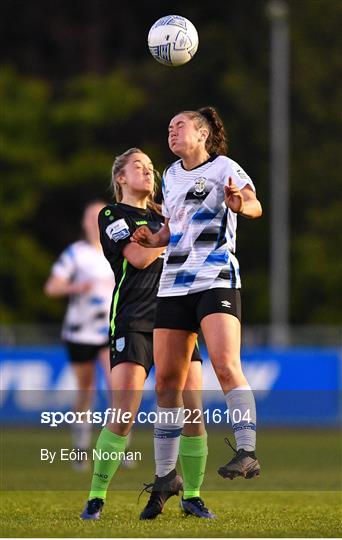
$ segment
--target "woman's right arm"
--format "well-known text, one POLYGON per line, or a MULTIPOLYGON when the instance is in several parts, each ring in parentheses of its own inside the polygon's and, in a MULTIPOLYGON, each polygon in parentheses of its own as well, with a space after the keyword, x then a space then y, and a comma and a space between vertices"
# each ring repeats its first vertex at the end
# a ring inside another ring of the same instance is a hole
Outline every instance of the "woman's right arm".
POLYGON ((91 282, 75 283, 68 281, 70 280, 65 279, 53 274, 51 274, 44 286, 44 292, 47 296, 54 297, 58 297, 67 296, 75 294, 81 294, 87 292, 91 287, 91 282))
POLYGON ((151 248, 147 248, 142 246, 135 242, 131 242, 125 246, 122 252, 124 257, 126 258, 131 265, 140 270, 147 268, 151 264, 165 251, 165 247, 151 248))
POLYGON ((131 237, 131 242, 136 243, 145 248, 158 248, 165 247, 168 245, 170 238, 170 232, 168 224, 169 219, 165 219, 165 222, 163 226, 158 232, 153 234, 147 226, 142 226, 135 230, 131 237))
POLYGON ((122 264, 121 260, 123 256, 131 265, 140 270, 144 269, 154 262, 165 250, 166 238, 162 236, 159 240, 164 242, 146 246, 133 239, 137 232, 146 230, 145 234, 139 233, 143 238, 148 237, 153 237, 154 242, 164 228, 164 226, 154 235, 147 226, 142 226, 135 230, 136 224, 132 218, 121 210, 114 206, 109 206, 101 210, 99 217, 100 239, 105 254, 111 265, 122 264))

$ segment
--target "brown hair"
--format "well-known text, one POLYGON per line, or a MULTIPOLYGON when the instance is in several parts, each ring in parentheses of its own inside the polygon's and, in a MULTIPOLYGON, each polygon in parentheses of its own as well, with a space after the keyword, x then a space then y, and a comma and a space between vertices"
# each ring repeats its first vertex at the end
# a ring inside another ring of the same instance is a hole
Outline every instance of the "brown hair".
POLYGON ((196 111, 184 111, 181 113, 187 115, 194 120, 197 130, 204 126, 208 129, 209 135, 206 141, 206 151, 210 154, 226 155, 228 150, 227 138, 223 122, 214 107, 208 106, 200 108, 196 111))
MULTIPOLYGON (((122 154, 116 157, 112 166, 111 185, 115 201, 120 202, 123 197, 121 184, 117 180, 118 176, 122 175, 123 170, 127 163, 131 155, 137 153, 144 154, 144 152, 138 148, 130 148, 122 154)), ((156 184, 152 193, 148 195, 147 200, 147 207, 161 214, 161 207, 154 201, 156 186, 156 184)), ((154 170, 155 178, 159 179, 159 175, 158 171, 154 170)))

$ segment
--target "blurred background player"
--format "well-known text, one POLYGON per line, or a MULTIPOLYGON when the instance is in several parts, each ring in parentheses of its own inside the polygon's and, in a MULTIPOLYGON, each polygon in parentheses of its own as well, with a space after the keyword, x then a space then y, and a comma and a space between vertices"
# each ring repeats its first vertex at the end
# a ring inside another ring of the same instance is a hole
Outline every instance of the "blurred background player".
MULTIPOLYGON (((92 408, 96 384, 96 359, 101 363, 108 387, 110 370, 109 358, 108 323, 112 293, 114 286, 114 280, 112 271, 108 262, 103 255, 98 230, 98 213, 107 204, 99 199, 90 203, 85 207, 81 223, 83 232, 83 238, 73 243, 66 248, 52 267, 50 275, 44 287, 45 293, 51 297, 68 297, 68 304, 62 327, 62 338, 67 349, 77 386, 76 400, 74 407, 76 411, 86 411, 92 408)), ((85 422, 72 424, 73 447, 80 450, 88 450, 91 442, 91 424, 85 422)), ((75 462, 75 468, 86 468, 87 460, 82 462, 75 462)))
MULTIPOLYGON (((154 202, 155 176, 153 165, 148 155, 136 148, 132 148, 116 158, 112 170, 112 183, 116 203, 101 210, 99 217, 100 236, 104 253, 114 272, 116 285, 114 291, 110 318, 111 348, 111 386, 113 393, 113 408, 131 412, 130 421, 126 423, 114 422, 103 428, 96 444, 97 451, 114 453, 119 456, 126 448, 128 435, 141 402, 144 383, 153 364, 153 330, 159 282, 162 266, 164 248, 148 249, 130 241, 131 235, 143 224, 156 233, 164 224, 159 205, 154 202)), ((155 423, 155 448, 157 463, 155 482, 144 487, 152 495, 140 516, 141 520, 152 519, 161 513, 168 498, 179 493, 183 486, 182 478, 177 473, 175 468, 179 453, 184 477, 184 488, 197 497, 203 479, 207 455, 206 435, 202 419, 199 423, 184 423, 183 438, 192 440, 192 445, 183 444, 179 450, 179 441, 183 426, 183 410, 177 417, 169 420, 168 431, 164 431, 162 423, 155 423)), ((120 465, 120 458, 111 460, 95 459, 93 478, 88 502, 81 516, 82 519, 99 519, 110 482, 120 465)), ((184 406, 191 410, 201 408, 201 364, 199 351, 194 342, 191 352, 192 360, 185 385, 184 406)), ((214 517, 202 504, 196 515, 207 518, 214 517)), ((170 407, 169 412, 173 414, 174 410, 170 407)))
MULTIPOLYGON (((159 408, 182 407, 182 390, 188 372, 191 353, 200 327, 203 333, 209 356, 224 393, 227 407, 230 412, 237 448, 235 457, 217 471, 221 476, 232 479, 237 476, 248 478, 259 475, 260 467, 255 454, 256 434, 256 413, 254 396, 242 370, 240 358, 241 312, 239 263, 235 255, 237 214, 250 218, 260 217, 262 211, 251 179, 237 163, 226 157, 227 149, 226 136, 223 124, 214 108, 206 107, 196 111, 184 111, 173 117, 169 125, 168 143, 171 151, 180 158, 167 169, 163 178, 163 213, 166 225, 154 236, 148 228, 142 227, 133 236, 133 240, 154 249, 168 245, 159 288, 154 337, 154 351, 156 366, 156 386, 159 408), (170 386, 175 391, 170 394, 170 386)), ((184 509, 191 507, 192 503, 185 495, 181 502, 184 509)))

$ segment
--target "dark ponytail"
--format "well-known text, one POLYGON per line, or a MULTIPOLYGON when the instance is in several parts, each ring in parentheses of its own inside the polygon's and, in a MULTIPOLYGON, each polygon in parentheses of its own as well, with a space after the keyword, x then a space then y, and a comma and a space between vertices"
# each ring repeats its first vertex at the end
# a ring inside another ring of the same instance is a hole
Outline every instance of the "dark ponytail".
POLYGON ((208 138, 206 142, 206 149, 210 155, 211 154, 226 155, 228 151, 227 138, 223 122, 219 116, 215 108, 210 106, 200 108, 197 112, 204 117, 210 128, 208 138))

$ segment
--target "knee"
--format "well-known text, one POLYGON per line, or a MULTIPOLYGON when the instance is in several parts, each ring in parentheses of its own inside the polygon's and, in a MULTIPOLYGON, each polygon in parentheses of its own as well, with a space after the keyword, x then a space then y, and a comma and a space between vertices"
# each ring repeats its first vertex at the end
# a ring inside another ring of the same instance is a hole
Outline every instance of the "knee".
POLYGON ((226 362, 217 364, 213 362, 215 369, 216 374, 221 384, 228 385, 234 381, 238 376, 239 378, 242 373, 241 365, 239 360, 227 360, 226 362))
POLYGON ((157 393, 164 392, 168 390, 179 390, 182 386, 182 378, 181 374, 175 373, 156 373, 156 384, 155 388, 157 393))
POLYGON ((155 389, 159 403, 163 406, 171 406, 169 407, 177 406, 178 403, 182 402, 182 389, 179 380, 176 378, 170 378, 157 379, 155 389))
POLYGON ((164 380, 162 381, 157 381, 155 387, 155 391, 158 397, 166 397, 173 394, 177 393, 177 386, 174 381, 168 380, 164 380))

